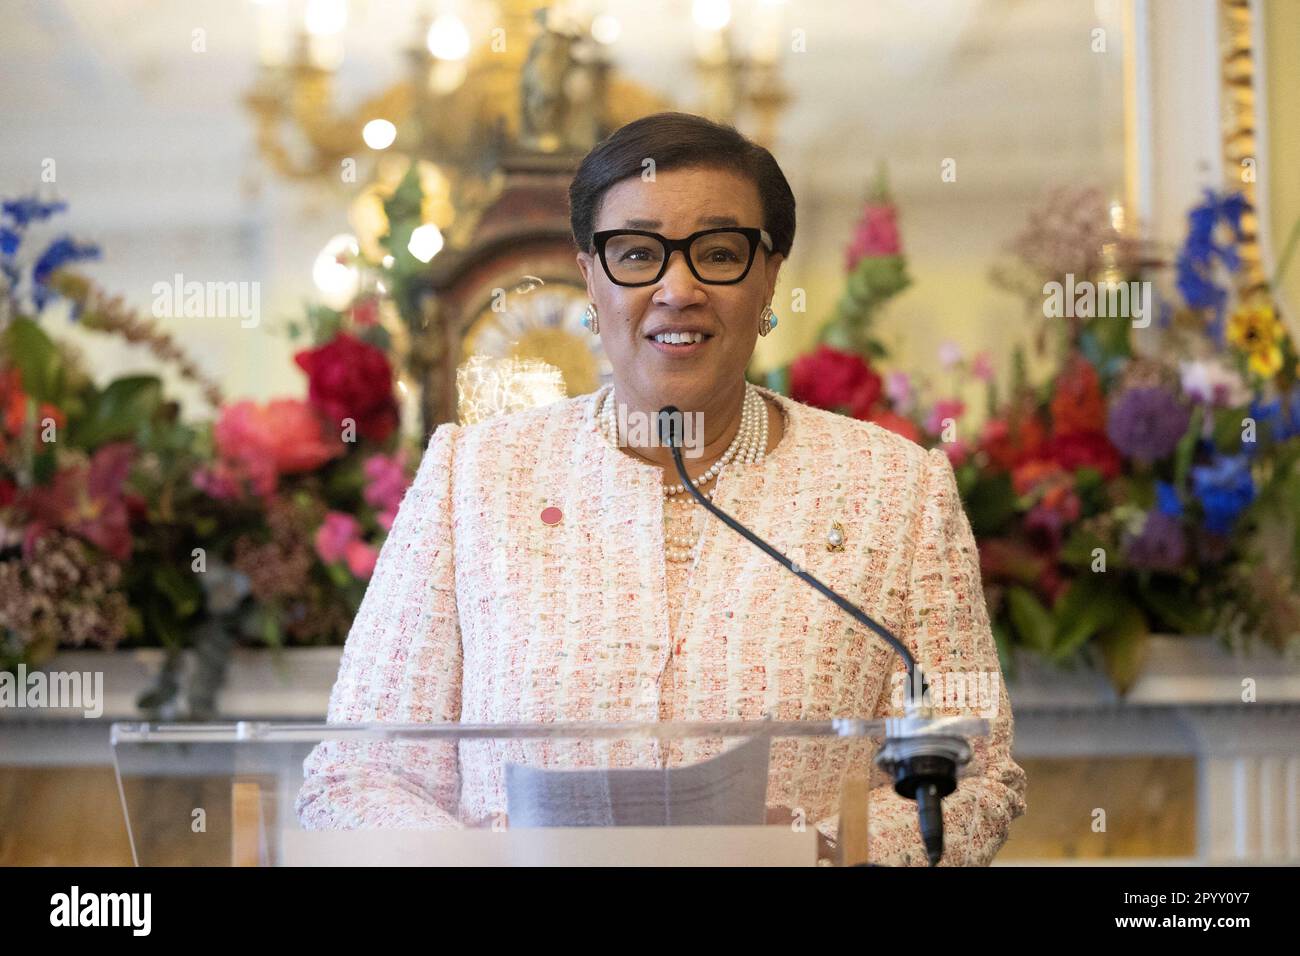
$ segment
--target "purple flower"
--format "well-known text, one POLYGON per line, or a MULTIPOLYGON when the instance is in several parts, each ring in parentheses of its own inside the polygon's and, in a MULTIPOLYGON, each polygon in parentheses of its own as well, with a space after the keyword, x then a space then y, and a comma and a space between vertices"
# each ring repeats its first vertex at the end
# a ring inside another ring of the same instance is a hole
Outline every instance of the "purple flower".
POLYGON ((1157 510, 1148 513, 1141 531, 1138 535, 1127 538, 1125 545, 1126 558, 1131 566, 1142 569, 1165 571, 1177 570, 1184 562, 1188 554, 1187 540, 1179 520, 1175 517, 1157 510))
POLYGON ((1150 463, 1171 454, 1186 431, 1190 420, 1190 411, 1172 392, 1160 386, 1131 389, 1122 395, 1109 412, 1107 433, 1112 442, 1125 456, 1141 462, 1150 463))

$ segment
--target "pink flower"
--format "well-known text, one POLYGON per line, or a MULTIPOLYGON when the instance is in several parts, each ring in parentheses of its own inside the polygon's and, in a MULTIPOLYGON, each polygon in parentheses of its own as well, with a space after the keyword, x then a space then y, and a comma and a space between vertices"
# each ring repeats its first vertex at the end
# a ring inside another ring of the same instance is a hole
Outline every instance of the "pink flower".
POLYGON ((297 399, 278 399, 263 406, 251 401, 242 401, 224 407, 212 433, 219 461, 193 476, 196 486, 217 498, 237 497, 245 481, 255 494, 264 497, 273 494, 278 476, 315 470, 342 451, 344 446, 327 441, 322 433, 321 422, 308 404, 297 399))
POLYGON ((957 467, 965 463, 973 450, 972 446, 964 440, 959 440, 948 443, 944 443, 943 448, 953 466, 957 467))
POLYGON ((367 458, 363 466, 363 472, 368 482, 363 493, 364 501, 382 512, 395 511, 402 500, 409 483, 405 470, 407 451, 404 447, 391 456, 380 454, 373 455, 367 458))
POLYGON ((378 556, 377 549, 359 540, 353 540, 346 546, 346 558, 349 569, 354 576, 363 580, 368 580, 372 575, 378 556))
POLYGON ((129 559, 134 544, 130 528, 130 515, 123 489, 136 452, 136 446, 129 442, 113 442, 102 446, 91 455, 88 461, 57 471, 49 485, 37 485, 31 491, 26 506, 33 520, 26 529, 32 544, 51 528, 62 528, 97 546, 118 561, 129 559))
POLYGON ((329 511, 326 515, 323 523, 314 536, 314 544, 318 555, 325 563, 332 563, 344 559, 351 545, 359 541, 360 525, 353 516, 338 511, 329 511))
POLYGON ((962 359, 960 347, 954 342, 949 340, 941 343, 938 349, 938 357, 941 367, 946 370, 950 370, 960 363, 962 359))
POLYGON ((932 435, 939 435, 943 432, 945 419, 951 419, 955 422, 961 417, 965 409, 964 404, 961 400, 953 398, 938 401, 931 410, 925 422, 925 430, 932 435))
POLYGON ((895 411, 903 415, 909 414, 914 407, 915 395, 910 377, 907 373, 899 371, 892 371, 886 374, 885 392, 895 411))
POLYGON ((275 485, 275 474, 270 462, 249 462, 247 467, 237 467, 225 462, 219 461, 198 470, 192 476, 194 487, 215 499, 225 501, 240 498, 244 493, 244 483, 248 482, 253 492, 262 497, 267 497, 273 492, 275 485))
POLYGON ((851 272, 863 258, 874 258, 900 255, 901 245, 896 219, 898 210, 890 203, 868 202, 864 208, 863 214, 857 225, 846 255, 846 267, 851 272))
POLYGON ((987 351, 982 351, 975 356, 972 365, 972 375, 978 380, 985 382, 991 382, 994 376, 994 372, 990 355, 987 351))
POLYGON ((379 512, 376 517, 377 523, 388 533, 391 529, 396 517, 396 509, 392 510, 387 510, 379 512))

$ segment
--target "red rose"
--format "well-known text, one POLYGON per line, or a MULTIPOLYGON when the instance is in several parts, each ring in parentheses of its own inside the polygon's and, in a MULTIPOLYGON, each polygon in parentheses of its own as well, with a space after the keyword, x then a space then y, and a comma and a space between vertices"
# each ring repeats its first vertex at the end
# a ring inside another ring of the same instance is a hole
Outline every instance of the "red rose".
POLYGON ((1118 476, 1122 467, 1121 455, 1102 431, 1078 431, 1053 437, 1048 444, 1047 452, 1050 459, 1068 471, 1073 472, 1083 468, 1093 468, 1108 480, 1118 476))
POLYGON ((346 418, 354 419, 360 436, 379 442, 384 441, 398 425, 398 408, 393 394, 391 365, 382 350, 346 334, 339 334, 323 346, 297 353, 294 360, 309 376, 309 401, 331 424, 337 426, 346 418))
POLYGON ((860 355, 822 345, 814 352, 800 357, 792 363, 790 374, 791 395, 796 401, 832 411, 844 410, 854 418, 866 419, 883 392, 883 382, 860 355))

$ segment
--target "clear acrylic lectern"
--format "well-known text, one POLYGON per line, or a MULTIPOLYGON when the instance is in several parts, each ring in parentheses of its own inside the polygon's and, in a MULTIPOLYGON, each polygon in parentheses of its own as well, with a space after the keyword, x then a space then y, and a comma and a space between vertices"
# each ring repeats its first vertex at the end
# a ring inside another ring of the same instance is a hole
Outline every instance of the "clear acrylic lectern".
POLYGON ((138 865, 851 865, 869 862, 868 817, 873 789, 891 787, 891 778, 876 762, 883 743, 904 740, 923 751, 932 744, 965 747, 988 733, 988 721, 970 716, 871 720, 613 723, 469 724, 114 724, 112 731, 115 766, 135 860, 138 865))

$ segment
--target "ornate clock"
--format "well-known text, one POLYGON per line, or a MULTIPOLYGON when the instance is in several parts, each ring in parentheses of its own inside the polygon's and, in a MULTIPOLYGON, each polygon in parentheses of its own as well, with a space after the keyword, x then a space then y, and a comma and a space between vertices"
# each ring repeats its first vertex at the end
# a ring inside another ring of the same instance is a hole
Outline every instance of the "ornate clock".
POLYGON ((577 156, 520 152, 504 159, 500 192, 485 208, 465 248, 445 251, 431 261, 430 333, 443 339, 428 354, 424 401, 425 428, 429 431, 440 422, 456 420, 455 371, 462 361, 473 354, 543 360, 560 369, 569 396, 591 392, 610 379, 610 367, 599 342, 580 322, 587 300, 569 228, 567 193, 577 156))

